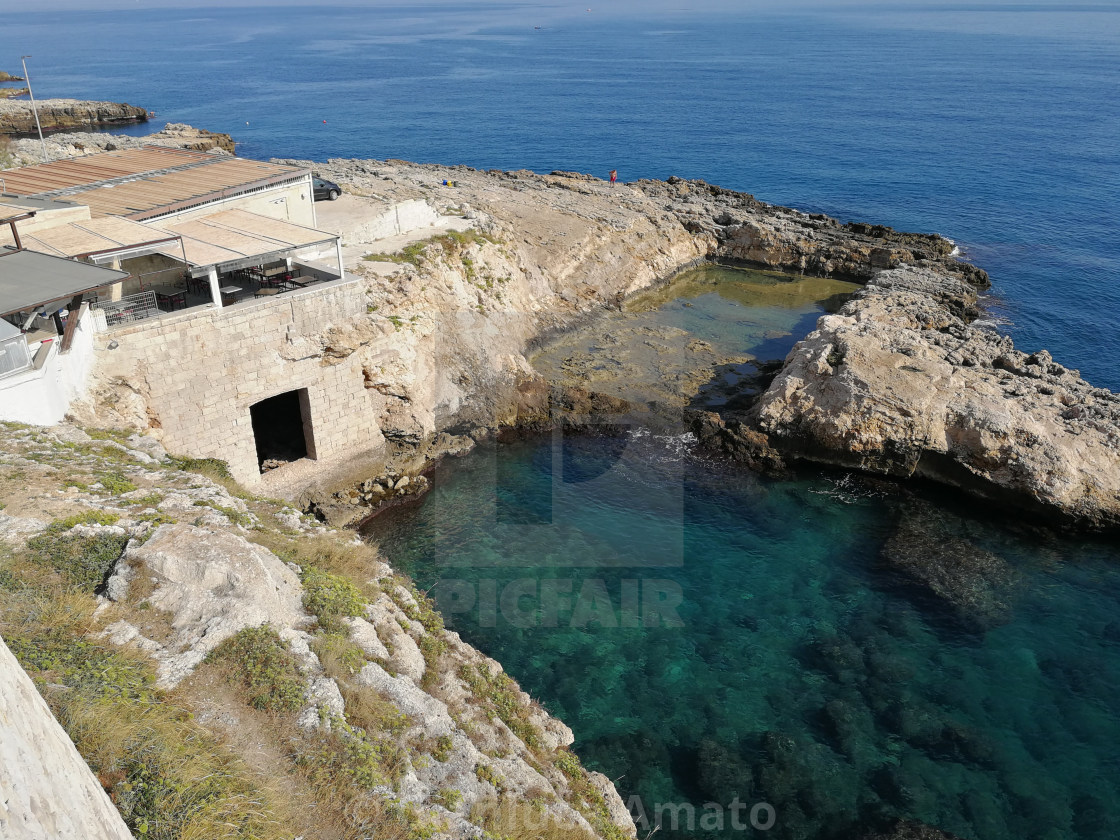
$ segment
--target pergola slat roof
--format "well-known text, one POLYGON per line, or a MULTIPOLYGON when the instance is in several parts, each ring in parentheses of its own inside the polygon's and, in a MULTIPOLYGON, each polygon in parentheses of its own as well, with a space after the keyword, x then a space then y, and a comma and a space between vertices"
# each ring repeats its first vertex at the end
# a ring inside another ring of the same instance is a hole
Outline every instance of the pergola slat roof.
MULTIPOLYGON (((231 209, 195 219, 165 223, 158 228, 171 236, 180 236, 188 263, 198 268, 216 267, 221 271, 261 262, 267 262, 270 257, 305 248, 334 242, 338 237, 312 228, 262 216, 241 209, 231 209)), ((161 252, 173 257, 182 257, 177 245, 168 244, 157 247, 161 252)), ((149 230, 157 229, 155 225, 146 225, 149 230)))
MULTIPOLYGON (((20 236, 24 248, 64 257, 79 257, 106 252, 132 251, 128 256, 141 255, 140 245, 157 240, 165 240, 175 236, 153 226, 118 217, 104 217, 37 230, 20 236)), ((0 245, 15 245, 9 228, 2 228, 0 232, 0 245)), ((156 248, 148 248, 146 253, 156 253, 156 248)), ((109 253, 105 259, 121 255, 109 253)))
POLYGON ((149 218, 213 201, 225 196, 305 177, 308 170, 241 158, 159 146, 146 146, 141 148, 100 153, 5 171, 5 190, 10 193, 41 198, 67 198, 89 206, 93 217, 112 215, 140 219, 149 218))

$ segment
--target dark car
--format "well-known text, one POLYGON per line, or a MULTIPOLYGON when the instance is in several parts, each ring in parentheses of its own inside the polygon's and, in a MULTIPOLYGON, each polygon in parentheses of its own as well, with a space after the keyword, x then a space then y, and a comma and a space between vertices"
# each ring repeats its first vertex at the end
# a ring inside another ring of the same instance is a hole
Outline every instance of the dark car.
POLYGON ((313 197, 315 201, 326 200, 336 200, 341 193, 341 189, 336 183, 329 181, 317 176, 313 176, 313 197))

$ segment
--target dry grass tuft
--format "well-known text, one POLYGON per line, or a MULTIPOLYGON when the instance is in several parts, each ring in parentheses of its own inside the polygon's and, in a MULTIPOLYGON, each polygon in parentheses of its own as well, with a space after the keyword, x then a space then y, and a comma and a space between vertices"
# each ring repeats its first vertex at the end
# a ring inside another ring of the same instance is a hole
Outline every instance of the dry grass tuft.
POLYGON ((342 535, 328 534, 294 539, 273 531, 257 531, 250 535, 250 539, 267 548, 286 562, 292 562, 301 567, 313 567, 348 579, 358 586, 364 597, 372 602, 380 593, 380 589, 374 578, 375 571, 381 562, 376 549, 367 543, 356 543, 342 535))

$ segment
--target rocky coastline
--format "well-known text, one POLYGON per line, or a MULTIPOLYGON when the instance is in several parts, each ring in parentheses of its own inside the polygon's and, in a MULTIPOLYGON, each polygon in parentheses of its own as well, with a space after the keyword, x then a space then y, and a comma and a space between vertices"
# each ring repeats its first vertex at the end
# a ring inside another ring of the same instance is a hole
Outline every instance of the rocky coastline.
POLYGON ((434 204, 468 208, 489 241, 426 249, 387 271, 369 272, 371 304, 387 317, 413 318, 400 338, 424 355, 424 323, 434 310, 479 309, 466 322, 501 326, 505 335, 481 341, 458 325, 440 335, 463 350, 454 363, 459 375, 453 409, 426 395, 413 370, 408 382, 378 385, 389 394, 404 394, 413 429, 394 438, 439 458, 438 434, 450 434, 457 452, 479 434, 542 418, 517 398, 538 378, 524 359, 533 349, 592 314, 672 278, 681 268, 707 261, 855 281, 864 286, 840 312, 825 316, 784 361, 766 360, 763 392, 748 410, 692 415, 692 428, 704 442, 762 470, 779 470, 788 462, 810 461, 896 477, 929 478, 1001 507, 1028 510, 1055 524, 1110 531, 1120 523, 1120 397, 1087 383, 1046 354, 1018 352, 1010 339, 980 324, 979 294, 990 285, 986 271, 956 258, 953 242, 936 235, 906 233, 766 204, 751 196, 684 179, 634 182, 613 190, 597 178, 573 173, 486 172, 392 161, 332 161, 317 168, 352 190, 391 197, 422 197, 434 204), (491 289, 479 289, 478 265, 505 282, 495 288, 510 295, 503 307, 491 289))
POLYGON ((68 132, 45 137, 42 144, 36 136, 8 140, 7 153, 11 159, 11 166, 26 166, 102 152, 136 148, 148 145, 155 145, 209 152, 235 154, 235 143, 230 135, 196 128, 185 124, 169 123, 160 130, 151 134, 137 137, 99 132, 68 132), (45 146, 46 158, 42 155, 45 146))
MULTIPOLYGON (((939 236, 905 233, 765 204, 748 195, 678 178, 617 185, 575 173, 490 172, 393 161, 331 161, 314 167, 353 194, 381 203, 418 199, 470 222, 470 234, 438 235, 407 252, 371 252, 358 268, 368 302, 365 319, 326 325, 295 350, 319 355, 325 365, 358 354, 386 444, 351 475, 304 487, 298 504, 334 525, 352 524, 382 507, 426 492, 432 462, 464 452, 503 429, 592 424, 630 410, 626 402, 585 389, 558 389, 535 372, 526 357, 541 342, 703 260, 858 281, 865 287, 836 314, 826 315, 784 360, 767 367, 764 392, 747 408, 687 415, 700 440, 758 469, 775 471, 798 459, 900 478, 928 477, 994 503, 1030 510, 1079 527, 1108 530, 1120 524, 1120 397, 1092 387, 1041 351, 1028 355, 977 322, 986 273, 953 257, 953 243, 939 236)), ((373 689, 406 713, 409 760, 388 794, 466 835, 479 823, 470 806, 510 791, 545 802, 553 815, 597 836, 634 836, 613 785, 566 759, 570 733, 499 677, 501 670, 435 622, 423 598, 381 566, 355 586, 371 588, 354 614, 325 616, 315 629, 304 566, 284 550, 329 529, 294 510, 241 499, 218 482, 184 476, 148 436, 99 442, 68 427, 55 432, 12 430, 6 462, 21 479, 65 476, 43 462, 79 453, 71 471, 91 479, 25 496, 59 521, 77 507, 116 516, 112 524, 70 524, 68 538, 119 538, 121 550, 106 572, 107 641, 138 646, 155 659, 163 687, 188 679, 218 645, 261 620, 274 620, 299 662, 301 730, 325 737, 348 723, 341 687, 373 689), (191 589, 192 563, 207 556, 248 558, 204 593, 191 589), (360 661, 342 667, 320 630, 360 661), (263 547, 249 539, 261 527, 279 541, 263 547), (471 803, 446 799, 451 786, 467 788, 471 803), (147 626, 152 605, 169 620, 147 626)), ((76 413, 91 425, 150 429, 143 392, 130 382, 106 376, 76 413)), ((7 541, 19 551, 51 526, 14 507, 2 515, 7 541)), ((917 514, 888 548, 904 567, 923 522, 917 514)), ((930 576, 927 585, 971 609, 978 595, 930 576)), ((997 589, 1009 581, 982 556, 965 558, 997 589)), ((923 827, 904 823, 881 837, 944 837, 923 827)), ((967 550, 947 545, 944 556, 954 562, 967 550)), ((219 729, 229 710, 208 710, 219 729)))
MULTIPOLYGON (((147 109, 122 103, 68 99, 47 99, 36 101, 40 125, 44 133, 116 127, 146 122, 150 118, 147 109)), ((35 116, 30 101, 7 99, 0 99, 0 135, 26 136, 36 134, 37 130, 35 116)))

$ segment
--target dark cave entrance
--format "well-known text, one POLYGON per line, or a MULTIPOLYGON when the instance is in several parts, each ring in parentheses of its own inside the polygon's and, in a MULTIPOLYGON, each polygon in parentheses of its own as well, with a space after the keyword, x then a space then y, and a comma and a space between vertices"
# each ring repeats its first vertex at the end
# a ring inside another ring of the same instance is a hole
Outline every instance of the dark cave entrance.
POLYGON ((262 473, 305 457, 315 458, 307 388, 280 394, 252 405, 250 409, 259 469, 262 473))

